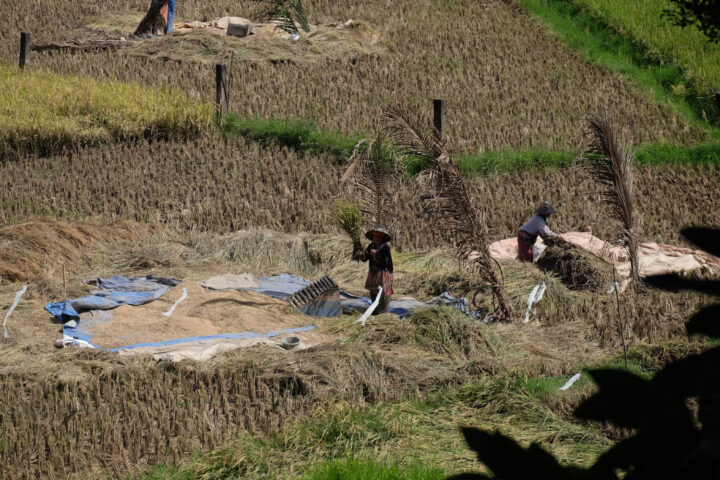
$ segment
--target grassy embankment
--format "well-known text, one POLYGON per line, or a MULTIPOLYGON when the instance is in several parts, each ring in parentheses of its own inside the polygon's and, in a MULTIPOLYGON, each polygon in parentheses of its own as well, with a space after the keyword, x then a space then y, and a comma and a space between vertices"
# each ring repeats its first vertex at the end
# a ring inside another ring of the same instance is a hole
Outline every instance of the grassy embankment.
POLYGON ((24 72, 0 64, 0 158, 15 154, 30 153, 47 154, 71 145, 94 144, 143 138, 167 137, 195 133, 209 128, 211 107, 207 104, 192 103, 180 92, 173 90, 144 88, 137 84, 93 80, 85 78, 63 76, 45 72, 24 72))
POLYGON ((717 127, 720 116, 713 97, 710 93, 710 87, 720 82, 720 76, 713 70, 720 70, 717 64, 720 54, 711 52, 712 47, 698 38, 699 32, 671 27, 661 16, 663 4, 670 4, 665 0, 655 0, 648 2, 629 1, 625 2, 612 1, 578 0, 570 3, 559 0, 515 0, 522 6, 548 24, 549 28, 589 61, 623 74, 640 87, 652 94, 657 101, 667 104, 680 113, 692 124, 709 130, 714 140, 720 139, 720 131, 717 127), (673 58, 670 53, 657 48, 659 43, 666 44, 677 41, 679 51, 684 55, 697 57, 697 62, 688 63, 685 58, 673 58), (577 5, 596 5, 597 9, 589 11, 577 5), (717 62, 714 68, 707 68, 713 61, 717 62))
MULTIPOLYGON (((650 57, 681 68, 686 76, 698 85, 702 93, 711 94, 720 89, 720 50, 716 44, 711 43, 703 33, 694 28, 683 28, 672 25, 670 21, 663 17, 663 11, 674 6, 670 0, 573 0, 573 3, 586 8, 616 30, 624 33, 646 49, 650 57)), ((679 81, 674 87, 681 94, 687 85, 679 81)))
MULTIPOLYGON (((361 135, 345 136, 332 131, 318 129, 312 121, 298 119, 287 121, 272 119, 249 118, 243 119, 232 113, 220 126, 227 136, 240 136, 266 144, 274 143, 315 154, 328 153, 344 160, 349 157, 356 144, 362 137, 361 135)), ((507 150, 498 152, 488 152, 480 154, 461 153, 456 158, 463 172, 469 176, 491 174, 526 170, 539 167, 548 168, 561 168, 570 166, 579 152, 562 152, 546 150, 507 150)), ((644 146, 639 148, 636 155, 639 164, 656 165, 678 164, 695 165, 720 163, 720 144, 714 143, 704 144, 688 147, 663 143, 644 146)), ((411 160, 408 165, 410 173, 417 173, 425 166, 421 160, 411 160)))

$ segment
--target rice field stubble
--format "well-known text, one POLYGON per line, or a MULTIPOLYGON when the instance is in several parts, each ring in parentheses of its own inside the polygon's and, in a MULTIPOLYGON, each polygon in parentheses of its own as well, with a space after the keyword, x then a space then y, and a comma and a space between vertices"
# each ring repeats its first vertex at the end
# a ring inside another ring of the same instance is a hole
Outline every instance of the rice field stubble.
MULTIPOLYGON (((495 151, 510 148, 544 148, 569 151, 577 148, 578 126, 583 115, 608 107, 620 113, 636 134, 637 144, 660 141, 692 144, 707 137, 707 133, 688 124, 675 113, 655 103, 650 95, 628 86, 622 77, 601 67, 588 64, 549 32, 542 23, 501 0, 469 2, 410 1, 388 2, 381 0, 361 3, 318 0, 306 4, 312 22, 319 23, 351 19, 364 21, 378 31, 388 52, 378 55, 352 55, 340 60, 323 60, 305 64, 257 62, 232 64, 231 72, 235 82, 230 108, 247 117, 306 118, 316 120, 319 126, 343 133, 372 132, 375 120, 388 105, 399 105, 411 111, 429 111, 431 98, 443 97, 448 104, 446 125, 455 145, 463 151, 495 151)), ((37 53, 33 59, 33 68, 90 77, 137 81, 145 84, 177 87, 196 100, 211 101, 214 94, 214 71, 206 65, 164 61, 128 56, 121 52, 37 53)), ((135 0, 102 6, 85 2, 53 2, 38 0, 33 12, 54 12, 50 18, 39 14, 28 15, 25 2, 3 2, 0 13, 10 27, 0 34, 0 58, 15 63, 19 31, 32 31, 36 42, 53 41, 73 30, 71 23, 107 14, 130 11, 143 12, 147 7, 144 1, 135 0)), ((252 2, 204 2, 192 0, 180 5, 179 17, 203 20, 230 14, 252 17, 259 7, 252 2)))
MULTIPOLYGON (((212 137, 202 137, 186 142, 154 141, 80 148, 63 155, 29 158, 19 162, 6 162, 0 165, 0 223, 8 224, 22 222, 37 216, 70 219, 97 217, 163 224, 177 231, 201 231, 223 233, 258 226, 285 232, 329 233, 334 231, 333 202, 340 194, 339 181, 343 168, 329 156, 304 154, 287 148, 212 137)), ((615 239, 615 225, 595 206, 599 198, 593 182, 582 169, 558 169, 548 168, 472 178, 469 183, 474 202, 487 205, 492 240, 511 237, 540 201, 551 201, 560 213, 551 223, 555 231, 584 231, 590 226, 595 235, 610 241, 615 239)), ((678 233, 680 228, 692 224, 720 224, 720 215, 713 202, 720 192, 720 177, 714 164, 701 166, 639 166, 637 172, 638 209, 642 222, 639 234, 642 241, 683 244, 678 233)), ((446 239, 432 227, 414 199, 412 182, 408 180, 399 193, 397 248, 419 250, 441 245, 446 239)))

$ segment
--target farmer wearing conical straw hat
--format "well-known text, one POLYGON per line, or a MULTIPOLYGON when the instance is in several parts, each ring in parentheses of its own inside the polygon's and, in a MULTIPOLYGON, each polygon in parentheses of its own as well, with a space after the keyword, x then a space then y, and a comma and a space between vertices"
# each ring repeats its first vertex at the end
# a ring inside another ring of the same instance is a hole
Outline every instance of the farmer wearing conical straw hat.
POLYGON ((369 262, 369 270, 365 286, 369 291, 372 301, 376 298, 379 292, 379 287, 382 287, 382 293, 380 301, 376 309, 372 314, 379 314, 387 311, 393 291, 393 264, 389 243, 393 238, 382 225, 376 225, 373 229, 367 232, 366 237, 372 241, 368 246, 363 254, 359 259, 364 262, 369 262))
POLYGON ((544 239, 556 235, 547 225, 547 217, 558 212, 547 202, 542 202, 535 212, 535 215, 521 227, 518 233, 518 252, 517 259, 526 262, 533 262, 533 254, 532 247, 535 243, 539 235, 544 239))

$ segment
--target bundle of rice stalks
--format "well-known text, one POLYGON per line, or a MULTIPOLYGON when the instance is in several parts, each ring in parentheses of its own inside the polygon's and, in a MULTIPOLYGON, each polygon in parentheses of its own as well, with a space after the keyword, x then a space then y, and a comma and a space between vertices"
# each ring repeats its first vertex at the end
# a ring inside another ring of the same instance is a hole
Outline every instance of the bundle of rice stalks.
POLYGON ((497 343, 485 325, 450 307, 434 307, 417 311, 408 317, 406 321, 400 322, 394 320, 384 321, 380 319, 372 323, 371 327, 360 330, 352 342, 362 345, 392 346, 395 351, 399 344, 413 349, 411 356, 426 356, 432 359, 446 359, 451 366, 464 367, 469 361, 488 363, 490 354, 493 348, 489 346, 497 343))
POLYGON ((612 266, 599 257, 578 246, 556 237, 551 237, 545 241, 547 247, 535 264, 544 271, 555 273, 570 290, 587 290, 598 291, 607 290, 613 283, 612 266))
POLYGON ((356 259, 363 250, 361 240, 362 231, 363 227, 362 222, 359 204, 358 202, 351 202, 335 201, 334 217, 337 226, 347 233, 353 241, 353 251, 352 258, 356 259))
POLYGON ((485 345, 485 338, 486 332, 484 326, 456 310, 448 307, 439 307, 419 311, 411 316, 408 320, 415 330, 415 342, 425 348, 458 361, 472 358, 482 351, 481 345, 485 345))

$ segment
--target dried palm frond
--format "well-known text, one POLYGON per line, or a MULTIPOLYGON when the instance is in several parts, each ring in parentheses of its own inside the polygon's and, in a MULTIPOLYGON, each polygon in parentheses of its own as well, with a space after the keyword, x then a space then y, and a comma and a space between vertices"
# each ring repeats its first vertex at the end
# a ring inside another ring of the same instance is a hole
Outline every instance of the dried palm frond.
POLYGON ((308 22, 306 13, 301 0, 255 0, 266 4, 270 7, 267 13, 267 17, 271 20, 277 23, 277 27, 290 34, 299 34, 298 24, 305 32, 310 32, 310 26, 308 22))
POLYGON ((633 191, 635 154, 628 130, 616 128, 611 117, 607 113, 602 117, 591 116, 587 118, 588 126, 586 133, 589 144, 584 155, 585 164, 589 167, 593 177, 600 186, 602 198, 609 209, 610 216, 619 222, 621 240, 628 246, 631 265, 631 277, 633 285, 637 285, 639 281, 638 240, 635 234, 634 195, 633 191))
POLYGON ((496 310, 493 315, 502 320, 508 320, 511 316, 511 308, 502 285, 502 271, 497 263, 491 256, 489 250, 488 229, 485 214, 481 209, 474 205, 459 168, 447 150, 447 138, 430 126, 422 130, 415 125, 423 125, 421 121, 408 121, 406 117, 393 111, 385 114, 387 125, 387 135, 404 155, 425 158, 430 162, 431 168, 418 176, 419 198, 425 212, 429 214, 438 225, 449 234, 457 250, 457 256, 466 267, 484 283, 475 290, 475 296, 487 287, 491 290, 495 303, 496 310))
POLYGON ((358 202, 361 214, 365 215, 371 224, 381 224, 391 229, 394 222, 394 214, 396 202, 395 196, 399 190, 397 184, 401 177, 400 164, 397 160, 397 154, 393 148, 387 141, 385 136, 382 132, 374 140, 362 140, 356 146, 350 159, 350 164, 341 179, 341 185, 347 185, 358 202))

